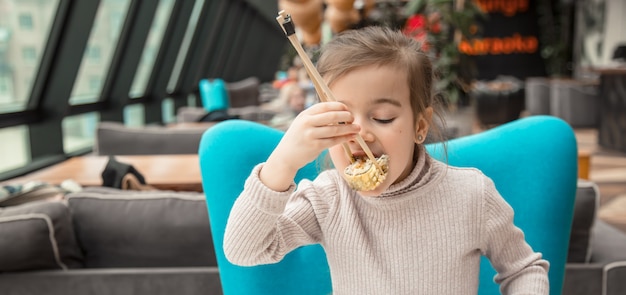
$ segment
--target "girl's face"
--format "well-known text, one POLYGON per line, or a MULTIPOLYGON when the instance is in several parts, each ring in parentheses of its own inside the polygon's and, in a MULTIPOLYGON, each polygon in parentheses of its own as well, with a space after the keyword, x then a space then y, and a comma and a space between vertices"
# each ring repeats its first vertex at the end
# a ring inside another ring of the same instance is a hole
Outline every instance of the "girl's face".
MULTIPOLYGON (((360 134, 374 155, 378 157, 386 153, 389 157, 389 171, 386 179, 379 187, 372 191, 360 192, 362 196, 376 196, 387 190, 389 186, 402 180, 410 173, 414 165, 413 158, 417 126, 410 103, 410 95, 405 72, 390 66, 370 66, 356 69, 335 80, 330 87, 336 99, 345 104, 352 113, 355 119, 353 123, 361 126, 360 134)), ((351 163, 340 144, 329 149, 334 166, 343 174, 344 169, 351 163)), ((354 141, 347 142, 353 154, 358 157, 366 157, 358 142, 354 141)))

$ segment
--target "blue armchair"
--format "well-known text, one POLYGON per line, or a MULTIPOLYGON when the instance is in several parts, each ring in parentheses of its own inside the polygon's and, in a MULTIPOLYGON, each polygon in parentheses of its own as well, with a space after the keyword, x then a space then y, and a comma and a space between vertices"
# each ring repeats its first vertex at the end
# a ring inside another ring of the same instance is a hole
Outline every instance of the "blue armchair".
MULTIPOLYGON (((546 116, 535 116, 517 120, 481 133, 448 141, 446 153, 439 143, 426 146, 432 156, 456 166, 476 167, 492 178, 500 192, 515 210, 515 222, 525 233, 528 241, 535 250, 541 252, 551 265, 549 273, 551 294, 561 294, 576 191, 577 173, 577 153, 575 136, 568 124, 557 118, 546 116)), ((280 263, 251 267, 235 266, 225 259, 222 246, 225 226, 231 208, 253 166, 265 160, 281 138, 282 132, 254 122, 231 120, 217 125, 206 132, 201 141, 199 151, 201 170, 218 265, 224 294, 328 294, 332 292, 329 270, 323 249, 318 245, 301 247, 290 253, 280 263)), ((494 272, 486 259, 481 265, 479 294, 499 294, 498 286, 493 281, 494 272)), ((313 179, 318 173, 316 163, 311 163, 299 171, 296 182, 303 178, 313 179)))

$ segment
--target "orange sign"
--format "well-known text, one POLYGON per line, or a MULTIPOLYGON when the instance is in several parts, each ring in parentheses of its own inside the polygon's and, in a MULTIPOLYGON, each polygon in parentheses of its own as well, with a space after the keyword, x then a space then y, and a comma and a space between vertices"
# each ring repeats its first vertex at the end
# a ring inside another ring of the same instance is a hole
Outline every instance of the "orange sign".
POLYGON ((530 76, 545 76, 545 71, 543 60, 540 55, 539 30, 536 11, 537 3, 545 0, 474 0, 474 3, 484 11, 487 17, 483 19, 479 19, 475 21, 481 25, 481 33, 463 40, 458 44, 458 48, 461 53, 472 57, 476 65, 479 80, 489 80, 501 75, 508 75, 523 79, 530 76))
POLYGON ((538 49, 538 40, 536 36, 522 36, 515 32, 512 36, 501 38, 487 38, 467 40, 462 40, 459 46, 460 52, 467 55, 486 55, 515 54, 535 53, 538 49))

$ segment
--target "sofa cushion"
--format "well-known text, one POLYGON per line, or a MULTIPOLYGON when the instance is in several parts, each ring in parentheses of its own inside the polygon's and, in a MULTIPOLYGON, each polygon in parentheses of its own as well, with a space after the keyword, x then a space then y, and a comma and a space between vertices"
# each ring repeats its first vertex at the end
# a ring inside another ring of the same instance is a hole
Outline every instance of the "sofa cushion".
POLYGON ((86 267, 98 268, 109 267, 165 267, 188 266, 216 266, 212 239, 204 196, 198 193, 183 193, 164 191, 124 191, 109 188, 104 190, 88 190, 67 195, 68 203, 74 217, 74 225, 78 241, 84 252, 86 267))
POLYGON ((593 248, 593 252, 590 263, 606 264, 619 261, 626 261, 626 234, 622 231, 601 219, 597 219, 595 223, 592 233, 591 247, 593 248))
POLYGON ((591 255, 591 241, 592 230, 596 216, 597 209, 599 205, 599 193, 597 185, 590 181, 579 179, 577 185, 576 200, 574 208, 574 214, 570 237, 568 253, 568 262, 575 262, 582 263, 589 262, 591 255))
POLYGON ((48 269, 61 269, 78 268, 82 266, 82 255, 75 238, 70 211, 66 203, 59 201, 37 201, 29 203, 0 209, 0 272, 48 269))

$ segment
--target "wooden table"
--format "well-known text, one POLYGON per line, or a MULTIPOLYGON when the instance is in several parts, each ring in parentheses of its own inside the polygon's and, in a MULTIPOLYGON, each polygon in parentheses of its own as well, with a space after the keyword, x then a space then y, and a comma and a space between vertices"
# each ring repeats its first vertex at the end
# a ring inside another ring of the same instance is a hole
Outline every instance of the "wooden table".
MULTIPOLYGON (((148 184, 160 190, 193 191, 202 192, 202 185, 198 155, 192 154, 186 155, 149 155, 115 156, 117 161, 134 166, 144 177, 148 184)), ((15 179, 8 180, 7 183, 14 182, 21 183, 32 180, 42 181, 57 185, 67 179, 71 179, 83 186, 102 186, 101 174, 108 161, 108 156, 97 156, 89 155, 87 156, 74 157, 62 162, 15 179)))
POLYGON ((590 151, 586 150, 579 150, 578 153, 578 178, 589 180, 590 173, 591 153, 590 151))

